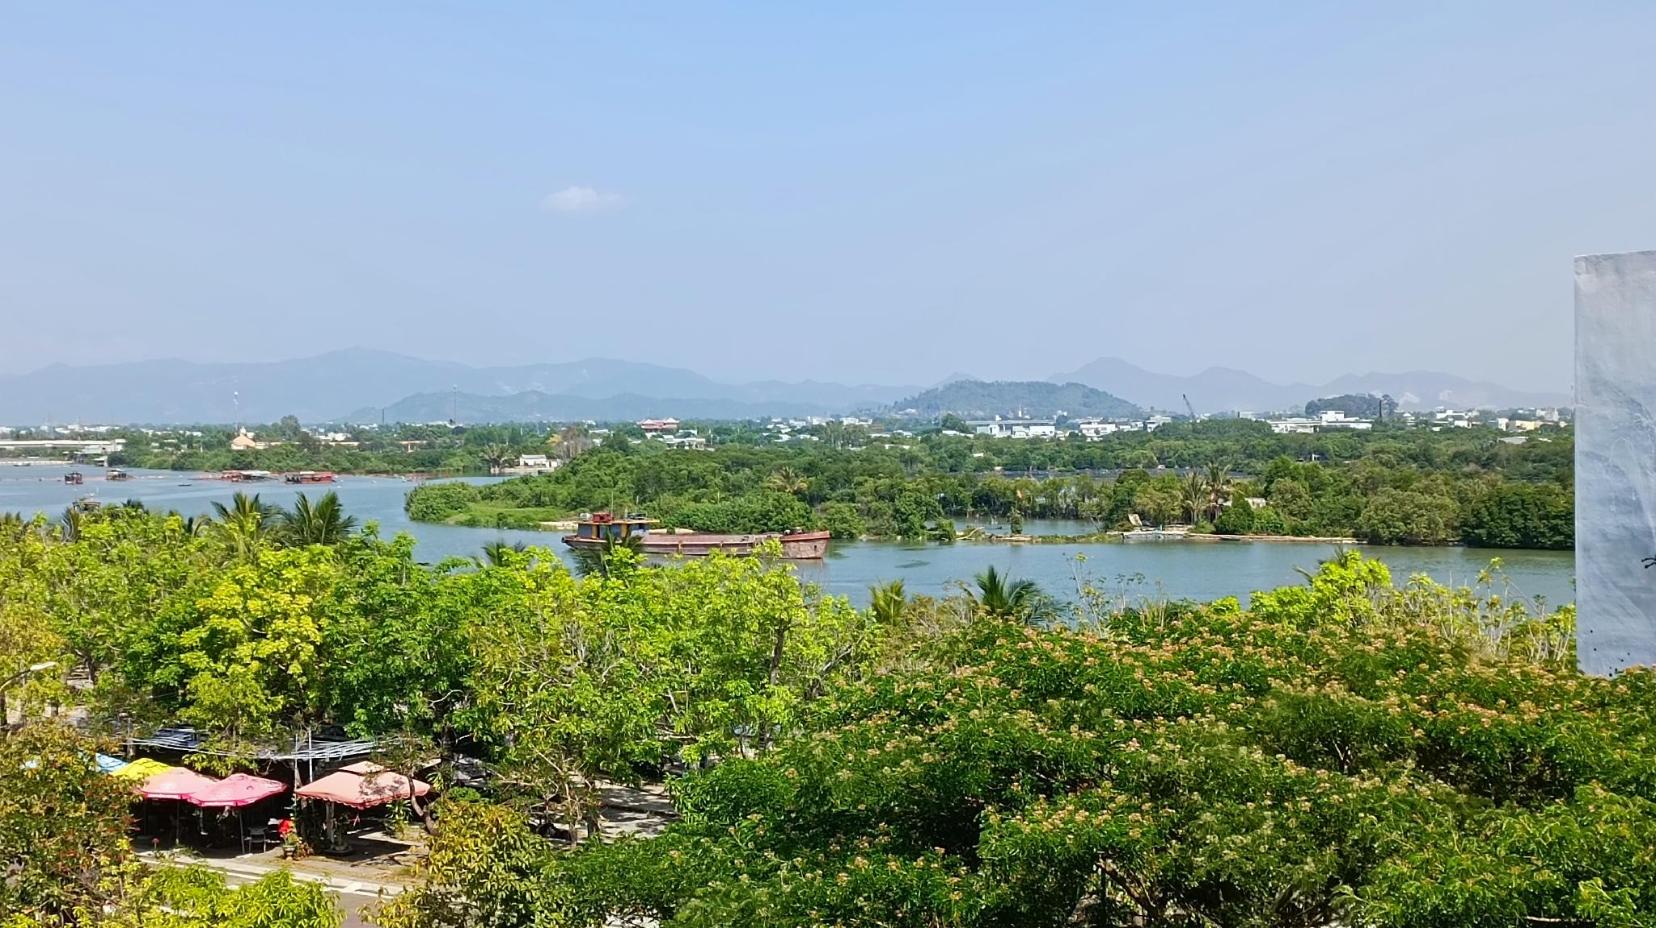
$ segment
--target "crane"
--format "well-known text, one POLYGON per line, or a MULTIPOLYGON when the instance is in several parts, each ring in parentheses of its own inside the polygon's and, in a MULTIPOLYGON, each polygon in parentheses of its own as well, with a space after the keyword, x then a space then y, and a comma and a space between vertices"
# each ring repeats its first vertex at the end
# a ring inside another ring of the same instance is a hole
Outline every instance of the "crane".
POLYGON ((1197 421, 1197 416, 1187 394, 1181 393, 1183 399, 1192 422, 1197 421))

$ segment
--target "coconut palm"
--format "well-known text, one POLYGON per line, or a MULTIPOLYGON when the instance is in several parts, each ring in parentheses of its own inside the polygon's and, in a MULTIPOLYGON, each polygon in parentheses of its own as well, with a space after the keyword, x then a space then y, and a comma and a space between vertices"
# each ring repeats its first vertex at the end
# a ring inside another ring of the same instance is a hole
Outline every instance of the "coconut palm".
POLYGON ((1217 461, 1208 464, 1205 479, 1209 495, 1209 505, 1210 521, 1216 521, 1219 515, 1230 500, 1234 485, 1230 477, 1228 465, 1217 461))
POLYGON ((274 529, 280 520, 280 511, 278 507, 263 502, 258 494, 250 496, 238 491, 232 497, 230 505, 215 501, 212 505, 215 513, 216 531, 237 560, 252 562, 258 560, 258 552, 267 544, 274 529))
POLYGON ((1207 482, 1200 473, 1193 471, 1186 476, 1180 487, 1179 499, 1192 524, 1202 521, 1209 509, 1211 497, 1207 482))
POLYGON ((1026 579, 1015 580, 1001 574, 992 564, 974 579, 978 591, 974 594, 968 591, 980 609, 988 615, 1006 618, 1028 618, 1035 610, 1042 591, 1033 581, 1026 579))
POLYGON ((480 452, 480 457, 488 469, 490 474, 499 474, 510 461, 512 457, 509 447, 499 444, 488 444, 480 452))
POLYGON ((806 491, 808 484, 807 479, 789 466, 782 466, 766 478, 764 485, 766 489, 797 496, 802 494, 806 491))
POLYGON ((280 534, 286 543, 296 545, 337 545, 348 538, 356 526, 356 519, 345 514, 336 492, 328 491, 314 505, 306 494, 299 494, 292 509, 282 513, 280 517, 280 534))
POLYGON ((506 565, 509 560, 509 554, 516 554, 526 552, 527 546, 522 542, 508 543, 502 539, 487 543, 482 546, 483 556, 479 563, 493 567, 501 567, 506 565))
POLYGON ((80 536, 84 509, 78 504, 67 507, 60 518, 59 527, 61 541, 70 542, 78 540, 80 536))
POLYGON ((897 625, 907 608, 908 602, 903 581, 894 580, 882 585, 870 586, 870 612, 879 625, 888 627, 897 625))

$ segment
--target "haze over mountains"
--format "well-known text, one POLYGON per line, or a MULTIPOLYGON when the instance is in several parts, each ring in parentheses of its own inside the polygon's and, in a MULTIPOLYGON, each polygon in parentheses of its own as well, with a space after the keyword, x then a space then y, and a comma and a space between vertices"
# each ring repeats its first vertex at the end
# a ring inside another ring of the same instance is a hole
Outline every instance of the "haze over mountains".
POLYGON ((1103 357, 1073 371, 1055 374, 1048 379, 1059 382, 1076 381, 1120 396, 1142 405, 1183 412, 1185 395, 1199 413, 1234 411, 1267 412, 1302 408, 1310 399, 1343 394, 1374 393, 1392 395, 1402 409, 1428 409, 1438 407, 1526 407, 1567 405, 1572 401, 1568 393, 1518 390, 1503 385, 1432 371, 1348 374, 1319 385, 1299 383, 1278 384, 1241 370, 1215 366, 1189 377, 1148 371, 1120 358, 1103 357))
MULTIPOLYGON (((54 365, 26 374, 0 376, 0 423, 23 425, 58 422, 159 424, 269 422, 291 413, 304 421, 459 421, 627 419, 655 416, 718 418, 813 415, 883 410, 904 399, 929 394, 921 385, 850 385, 827 382, 721 382, 691 370, 639 362, 601 359, 485 368, 364 349, 347 349, 299 359, 264 362, 196 362, 162 360, 80 367, 54 365)), ((1106 358, 1049 379, 1085 405, 1107 400, 1071 388, 1081 384, 1140 407, 1182 411, 1185 393, 1199 412, 1295 410, 1314 398, 1341 393, 1388 392, 1405 408, 1488 405, 1501 407, 1568 404, 1566 394, 1524 391, 1436 372, 1348 375, 1321 385, 1272 383, 1247 372, 1216 367, 1189 377, 1150 372, 1120 359, 1106 358)), ((1013 412, 1022 397, 1063 393, 1016 381, 986 384, 941 395, 970 396, 973 409, 947 410, 965 414, 990 412, 998 403, 1013 412)), ((960 374, 937 387, 972 379, 960 374)))

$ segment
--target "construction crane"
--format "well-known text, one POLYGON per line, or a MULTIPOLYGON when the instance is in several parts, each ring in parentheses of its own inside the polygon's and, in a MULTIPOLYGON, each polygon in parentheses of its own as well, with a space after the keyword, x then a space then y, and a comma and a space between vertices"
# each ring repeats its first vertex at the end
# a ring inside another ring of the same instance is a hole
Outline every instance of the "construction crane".
POLYGON ((1191 421, 1195 422, 1198 418, 1196 413, 1187 394, 1182 393, 1181 395, 1187 408, 1191 421))

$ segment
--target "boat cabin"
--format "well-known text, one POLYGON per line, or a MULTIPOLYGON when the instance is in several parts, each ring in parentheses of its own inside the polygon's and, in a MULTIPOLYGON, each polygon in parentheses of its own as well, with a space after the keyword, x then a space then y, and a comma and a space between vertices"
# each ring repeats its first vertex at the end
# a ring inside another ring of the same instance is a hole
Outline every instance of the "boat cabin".
POLYGON ((654 524, 655 520, 636 514, 616 516, 608 512, 596 512, 583 515, 577 522, 577 530, 573 538, 580 540, 600 541, 605 540, 619 541, 636 536, 648 535, 650 525, 654 524))

